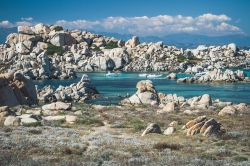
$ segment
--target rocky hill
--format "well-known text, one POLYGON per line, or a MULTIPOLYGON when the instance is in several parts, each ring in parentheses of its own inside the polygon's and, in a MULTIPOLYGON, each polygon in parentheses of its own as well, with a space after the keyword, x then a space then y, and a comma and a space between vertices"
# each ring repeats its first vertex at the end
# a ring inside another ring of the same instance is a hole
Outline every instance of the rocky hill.
POLYGON ((135 36, 125 42, 125 41, 88 32, 77 30, 65 30, 59 26, 39 24, 32 27, 18 26, 18 33, 12 33, 8 35, 5 44, 0 45, 0 72, 21 71, 27 77, 33 79, 67 79, 76 77, 76 71, 140 71, 186 71, 187 69, 194 73, 202 71, 207 71, 220 68, 237 67, 246 67, 250 62, 250 51, 246 50, 241 50, 234 44, 219 46, 199 46, 195 49, 183 49, 165 45, 161 42, 151 43, 140 43, 139 38, 135 36))

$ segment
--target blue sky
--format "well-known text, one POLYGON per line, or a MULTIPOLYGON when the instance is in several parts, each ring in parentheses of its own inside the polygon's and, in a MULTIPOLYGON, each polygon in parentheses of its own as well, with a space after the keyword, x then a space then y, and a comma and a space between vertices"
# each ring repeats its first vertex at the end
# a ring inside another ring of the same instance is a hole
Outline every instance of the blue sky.
POLYGON ((41 22, 48 24, 56 24, 64 26, 67 28, 74 28, 99 31, 105 31, 121 33, 129 33, 141 35, 163 35, 177 33, 187 33, 202 34, 210 36, 236 34, 250 34, 250 1, 246 0, 122 0, 48 0, 38 1, 32 0, 1 0, 0 11, 0 27, 9 27, 19 25, 30 25, 41 22))

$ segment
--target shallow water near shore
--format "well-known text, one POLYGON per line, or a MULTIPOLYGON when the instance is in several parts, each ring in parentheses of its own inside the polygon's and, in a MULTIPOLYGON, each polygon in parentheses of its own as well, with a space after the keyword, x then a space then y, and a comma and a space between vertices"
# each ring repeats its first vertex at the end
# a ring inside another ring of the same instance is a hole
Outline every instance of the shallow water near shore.
MULTIPOLYGON (((176 83, 176 80, 170 80, 165 78, 167 74, 162 73, 162 77, 154 79, 151 79, 153 82, 158 92, 169 93, 175 93, 179 96, 189 97, 198 96, 204 94, 209 94, 212 96, 213 100, 218 98, 223 101, 229 101, 237 103, 241 103, 242 102, 250 104, 250 83, 229 83, 205 84, 186 84, 176 83)), ((104 73, 100 73, 93 72, 89 73, 78 73, 78 78, 73 80, 51 80, 37 81, 38 88, 40 88, 47 85, 51 85, 56 88, 60 85, 67 86, 80 80, 82 74, 88 74, 92 82, 100 93, 100 98, 90 101, 90 103, 101 104, 105 105, 114 104, 118 104, 123 97, 125 96, 134 94, 136 91, 136 84, 138 81, 148 79, 145 77, 139 77, 139 73, 125 72, 127 73, 119 73, 117 77, 107 77, 104 73)), ((186 74, 178 74, 177 76, 178 78, 190 76, 186 74)), ((250 71, 246 69, 245 73, 250 77, 250 71)))

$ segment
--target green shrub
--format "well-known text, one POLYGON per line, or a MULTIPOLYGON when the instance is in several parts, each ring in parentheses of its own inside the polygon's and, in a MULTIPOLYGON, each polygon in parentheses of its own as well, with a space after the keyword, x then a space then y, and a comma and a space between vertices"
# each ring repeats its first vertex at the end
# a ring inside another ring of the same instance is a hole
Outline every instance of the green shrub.
POLYGON ((96 51, 101 51, 100 47, 97 47, 97 46, 93 44, 91 48, 91 50, 96 51))
POLYGON ((180 56, 177 56, 177 61, 180 62, 188 61, 189 62, 201 61, 202 59, 194 57, 186 58, 186 57, 182 55, 178 55, 180 56))
POLYGON ((187 58, 181 55, 177 56, 177 61, 179 62, 183 62, 187 60, 187 58))
POLYGON ((127 123, 126 126, 127 126, 134 129, 136 131, 140 131, 145 128, 145 125, 143 121, 139 119, 135 118, 131 118, 133 119, 128 119, 130 120, 125 123, 127 123))
POLYGON ((105 49, 111 49, 119 47, 117 46, 119 45, 115 42, 111 41, 105 44, 105 49))
POLYGON ((60 31, 64 29, 60 26, 57 26, 53 29, 56 31, 60 31))
POLYGON ((48 55, 52 55, 56 53, 59 55, 62 55, 64 52, 64 50, 62 46, 56 46, 52 44, 49 43, 48 45, 47 52, 48 55))
POLYGON ((102 122, 103 121, 99 119, 94 117, 81 117, 79 121, 80 125, 81 124, 92 126, 97 126, 95 127, 99 126, 103 126, 105 124, 102 122))

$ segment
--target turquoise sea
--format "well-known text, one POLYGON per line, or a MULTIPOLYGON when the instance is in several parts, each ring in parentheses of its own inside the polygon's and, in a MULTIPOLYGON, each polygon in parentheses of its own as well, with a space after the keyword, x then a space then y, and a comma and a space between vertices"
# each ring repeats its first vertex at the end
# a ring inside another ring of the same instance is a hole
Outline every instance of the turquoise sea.
MULTIPOLYGON (((206 93, 211 95, 213 99, 220 99, 223 101, 231 101, 237 103, 244 102, 250 104, 250 83, 241 83, 207 84, 186 84, 176 83, 176 80, 165 79, 166 75, 167 74, 163 74, 163 76, 159 78, 155 79, 151 79, 153 82, 158 92, 169 93, 175 93, 179 96, 190 97, 201 95, 206 93)), ((141 73, 137 73, 127 72, 121 73, 116 77, 108 77, 103 73, 98 73, 93 72, 89 73, 83 73, 88 74, 92 82, 100 93, 100 97, 90 102, 92 103, 109 105, 110 104, 117 104, 124 96, 133 94, 136 90, 136 84, 139 80, 143 80, 147 78, 139 77, 141 73)), ((40 88, 46 85, 51 85, 56 88, 60 85, 66 86, 79 81, 81 77, 82 73, 78 73, 78 78, 74 80, 53 80, 37 81, 36 83, 38 86, 40 88)), ((191 76, 184 74, 179 74, 176 76, 180 78, 182 77, 191 76)), ((250 77, 250 70, 245 70, 246 75, 250 77)))

